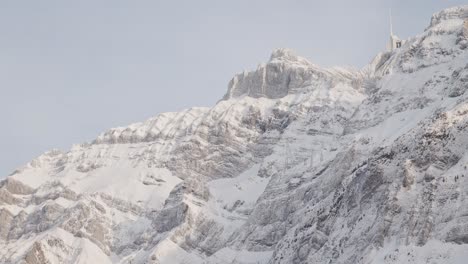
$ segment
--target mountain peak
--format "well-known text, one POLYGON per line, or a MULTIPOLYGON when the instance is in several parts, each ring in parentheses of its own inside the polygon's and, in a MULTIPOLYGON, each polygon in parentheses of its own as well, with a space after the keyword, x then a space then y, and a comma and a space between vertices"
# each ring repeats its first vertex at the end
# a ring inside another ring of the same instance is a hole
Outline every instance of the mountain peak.
POLYGON ((304 88, 313 86, 310 80, 320 77, 320 82, 326 82, 333 75, 333 71, 321 68, 311 63, 306 59, 296 55, 293 50, 285 48, 278 48, 273 51, 268 62, 259 65, 255 71, 245 71, 235 75, 229 83, 227 93, 224 97, 225 100, 239 97, 245 95, 255 98, 263 97, 273 99, 281 98, 291 93, 294 93, 304 88))
POLYGON ((431 27, 436 25, 445 20, 462 19, 468 19, 468 5, 461 5, 463 6, 458 6, 445 9, 433 14, 430 25, 431 27))
POLYGON ((269 63, 273 63, 278 62, 291 63, 301 65, 308 67, 313 66, 318 68, 318 66, 313 65, 311 62, 304 58, 300 56, 298 56, 294 50, 287 48, 276 48, 278 49, 274 49, 270 57, 269 63))
POLYGON ((270 61, 272 61, 276 59, 283 60, 291 60, 293 61, 298 60, 298 57, 295 52, 291 49, 287 48, 276 48, 278 49, 274 49, 270 57, 270 61))

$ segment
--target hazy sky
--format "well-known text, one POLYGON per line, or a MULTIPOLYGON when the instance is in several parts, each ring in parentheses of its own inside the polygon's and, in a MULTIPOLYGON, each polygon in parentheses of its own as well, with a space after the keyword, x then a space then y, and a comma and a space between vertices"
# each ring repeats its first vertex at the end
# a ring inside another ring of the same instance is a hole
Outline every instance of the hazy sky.
POLYGON ((14 169, 47 150, 55 148, 66 150, 73 144, 91 140, 109 128, 144 120, 160 112, 175 111, 192 106, 212 106, 225 92, 228 81, 236 72, 255 68, 258 63, 266 61, 274 47, 288 47, 317 64, 325 66, 342 65, 362 67, 378 52, 384 49, 389 33, 389 8, 394 14, 394 32, 404 38, 420 33, 428 24, 433 13, 445 7, 466 4, 467 0, 417 0, 385 1, 376 0, 306 1, 238 1, 148 1, 88 0, 72 1, 2 0, 0 4, 0 142, 0 177, 5 176, 14 169))

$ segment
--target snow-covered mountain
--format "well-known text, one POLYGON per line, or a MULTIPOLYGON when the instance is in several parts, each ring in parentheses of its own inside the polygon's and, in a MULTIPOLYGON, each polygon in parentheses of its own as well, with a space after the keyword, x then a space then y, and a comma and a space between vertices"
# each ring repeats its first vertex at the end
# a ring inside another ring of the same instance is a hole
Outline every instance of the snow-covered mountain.
POLYGON ((161 114, 144 122, 109 130, 92 142, 74 146, 69 152, 50 151, 33 160, 0 183, 0 263, 321 263, 466 263, 468 256, 468 92, 468 5, 444 10, 434 15, 429 26, 422 34, 407 40, 401 48, 380 54, 362 70, 336 68, 323 69, 285 49, 275 50, 267 63, 261 65, 254 71, 237 74, 231 81, 226 95, 213 108, 192 108, 181 112, 161 114))

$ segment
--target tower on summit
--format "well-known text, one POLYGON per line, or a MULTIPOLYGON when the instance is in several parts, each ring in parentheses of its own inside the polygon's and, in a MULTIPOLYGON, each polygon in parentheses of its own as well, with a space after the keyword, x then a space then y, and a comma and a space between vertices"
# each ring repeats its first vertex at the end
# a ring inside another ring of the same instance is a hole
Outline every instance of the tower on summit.
POLYGON ((393 27, 391 9, 390 11, 390 39, 387 45, 387 51, 392 51, 396 49, 401 47, 404 43, 404 41, 402 40, 397 36, 393 33, 393 27))

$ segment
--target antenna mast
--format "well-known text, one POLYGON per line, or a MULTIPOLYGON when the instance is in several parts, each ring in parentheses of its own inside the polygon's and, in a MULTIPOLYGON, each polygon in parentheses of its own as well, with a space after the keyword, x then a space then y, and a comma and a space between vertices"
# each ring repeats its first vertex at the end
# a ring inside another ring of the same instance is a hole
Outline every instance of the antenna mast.
POLYGON ((392 37, 393 35, 393 27, 392 20, 392 16, 391 7, 389 11, 390 19, 390 31, 392 37))

